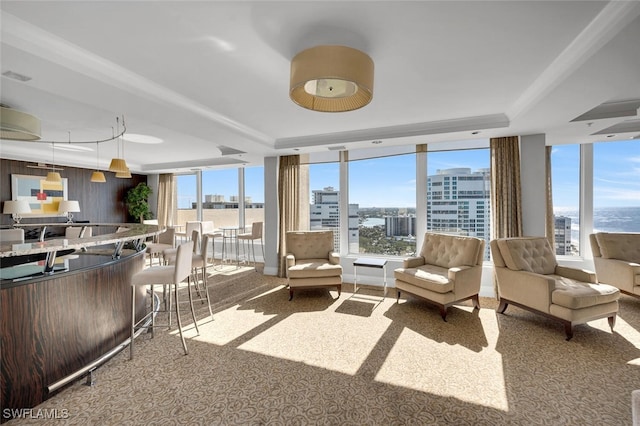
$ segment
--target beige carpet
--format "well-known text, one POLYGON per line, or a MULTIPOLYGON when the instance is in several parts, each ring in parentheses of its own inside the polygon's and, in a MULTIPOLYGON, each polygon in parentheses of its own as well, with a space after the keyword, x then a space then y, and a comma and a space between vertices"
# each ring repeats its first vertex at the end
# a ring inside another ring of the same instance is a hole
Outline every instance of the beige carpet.
MULTIPOLYGON (((56 424, 117 425, 158 425, 177 424, 200 425, 445 425, 627 425, 631 424, 630 391, 640 387, 640 299, 622 296, 615 332, 611 333, 605 319, 578 326, 573 339, 566 343, 562 325, 510 306, 505 315, 495 314, 495 300, 481 299, 481 311, 473 311, 469 305, 452 308, 445 324, 436 308, 415 299, 396 304, 393 290, 380 302, 382 291, 373 290, 351 295, 351 284, 345 284, 340 299, 335 291, 317 290, 298 292, 290 303, 284 280, 245 269, 238 271, 228 268, 211 277, 210 293, 215 303, 213 322, 203 304, 198 306, 199 337, 190 323, 187 330, 189 354, 184 357, 176 330, 159 332, 153 340, 147 334, 136 340, 136 359, 128 361, 128 348, 97 370, 95 386, 89 387, 78 381, 36 408, 68 412, 68 419, 50 421, 56 424)), ((45 424, 42 419, 18 419, 8 424, 45 424)))

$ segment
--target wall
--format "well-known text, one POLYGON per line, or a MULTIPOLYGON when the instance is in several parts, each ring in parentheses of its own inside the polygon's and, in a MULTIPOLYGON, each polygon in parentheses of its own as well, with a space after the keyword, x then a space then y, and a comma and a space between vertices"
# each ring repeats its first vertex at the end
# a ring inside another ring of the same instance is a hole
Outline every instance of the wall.
MULTIPOLYGON (((93 170, 63 166, 64 170, 59 172, 63 178, 68 178, 68 198, 72 200, 78 200, 82 211, 77 213, 73 213, 73 220, 87 220, 94 223, 114 223, 131 222, 135 220, 129 217, 124 200, 127 191, 141 182, 146 182, 146 176, 133 174, 131 179, 125 179, 115 178, 114 173, 104 171, 107 183, 94 183, 89 181, 93 170)), ((30 168, 26 166, 34 163, 12 160, 0 159, 0 201, 11 200, 11 175, 16 174, 40 176, 46 177, 47 170, 30 168)), ((66 217, 48 217, 46 218, 24 218, 21 223, 66 223, 66 217)), ((0 225, 9 225, 13 223, 11 215, 0 214, 0 225)))

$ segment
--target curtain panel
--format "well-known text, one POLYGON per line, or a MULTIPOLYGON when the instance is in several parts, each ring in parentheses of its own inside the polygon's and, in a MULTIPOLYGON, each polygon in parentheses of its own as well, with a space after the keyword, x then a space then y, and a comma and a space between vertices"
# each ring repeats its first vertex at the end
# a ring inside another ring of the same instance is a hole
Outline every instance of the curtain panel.
POLYGON ((174 174, 159 174, 158 197, 158 208, 157 217, 159 226, 163 227, 172 226, 174 225, 175 216, 177 211, 177 196, 176 180, 174 174))
POLYGON ((286 244, 286 232, 292 230, 296 230, 300 228, 300 179, 300 155, 280 156, 279 158, 278 190, 279 224, 278 258, 279 260, 278 277, 286 277, 286 262, 285 260, 287 251, 286 244))
POLYGON ((522 211, 520 165, 519 139, 516 135, 511 137, 494 138, 490 140, 491 164, 491 192, 492 226, 491 239, 522 236, 522 211))

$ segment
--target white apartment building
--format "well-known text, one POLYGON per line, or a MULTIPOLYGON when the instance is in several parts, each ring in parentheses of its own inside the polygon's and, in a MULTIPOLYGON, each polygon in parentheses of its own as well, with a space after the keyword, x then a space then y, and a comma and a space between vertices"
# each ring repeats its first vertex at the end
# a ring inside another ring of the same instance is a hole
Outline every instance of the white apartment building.
POLYGON ((427 199, 427 229, 431 231, 473 236, 482 238, 486 241, 485 258, 489 260, 490 220, 490 169, 479 169, 472 172, 471 168, 452 168, 450 169, 437 170, 437 174, 428 176, 427 199))
MULTIPOLYGON (((312 203, 310 206, 310 230, 329 229, 334 230, 334 246, 336 250, 340 250, 340 228, 339 205, 339 192, 332 187, 326 187, 321 190, 313 190, 312 203)), ((349 204, 349 232, 348 236, 349 252, 356 253, 359 251, 358 204, 349 204)))

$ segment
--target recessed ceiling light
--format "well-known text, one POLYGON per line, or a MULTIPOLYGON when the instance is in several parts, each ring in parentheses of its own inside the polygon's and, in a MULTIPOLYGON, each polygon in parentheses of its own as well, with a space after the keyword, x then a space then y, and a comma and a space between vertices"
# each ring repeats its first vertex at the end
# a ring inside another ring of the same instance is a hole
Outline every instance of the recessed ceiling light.
POLYGON ((607 138, 611 138, 617 136, 614 134, 609 134, 611 135, 607 135, 607 138))
POLYGON ((471 132, 472 135, 476 135, 480 133, 480 131, 475 131, 471 132))
POLYGON ((163 143, 163 140, 159 138, 147 135, 129 133, 125 133, 123 137, 124 140, 135 143, 148 144, 158 144, 163 143))
POLYGON ((381 140, 376 140, 372 141, 372 144, 381 144, 384 142, 381 140))

